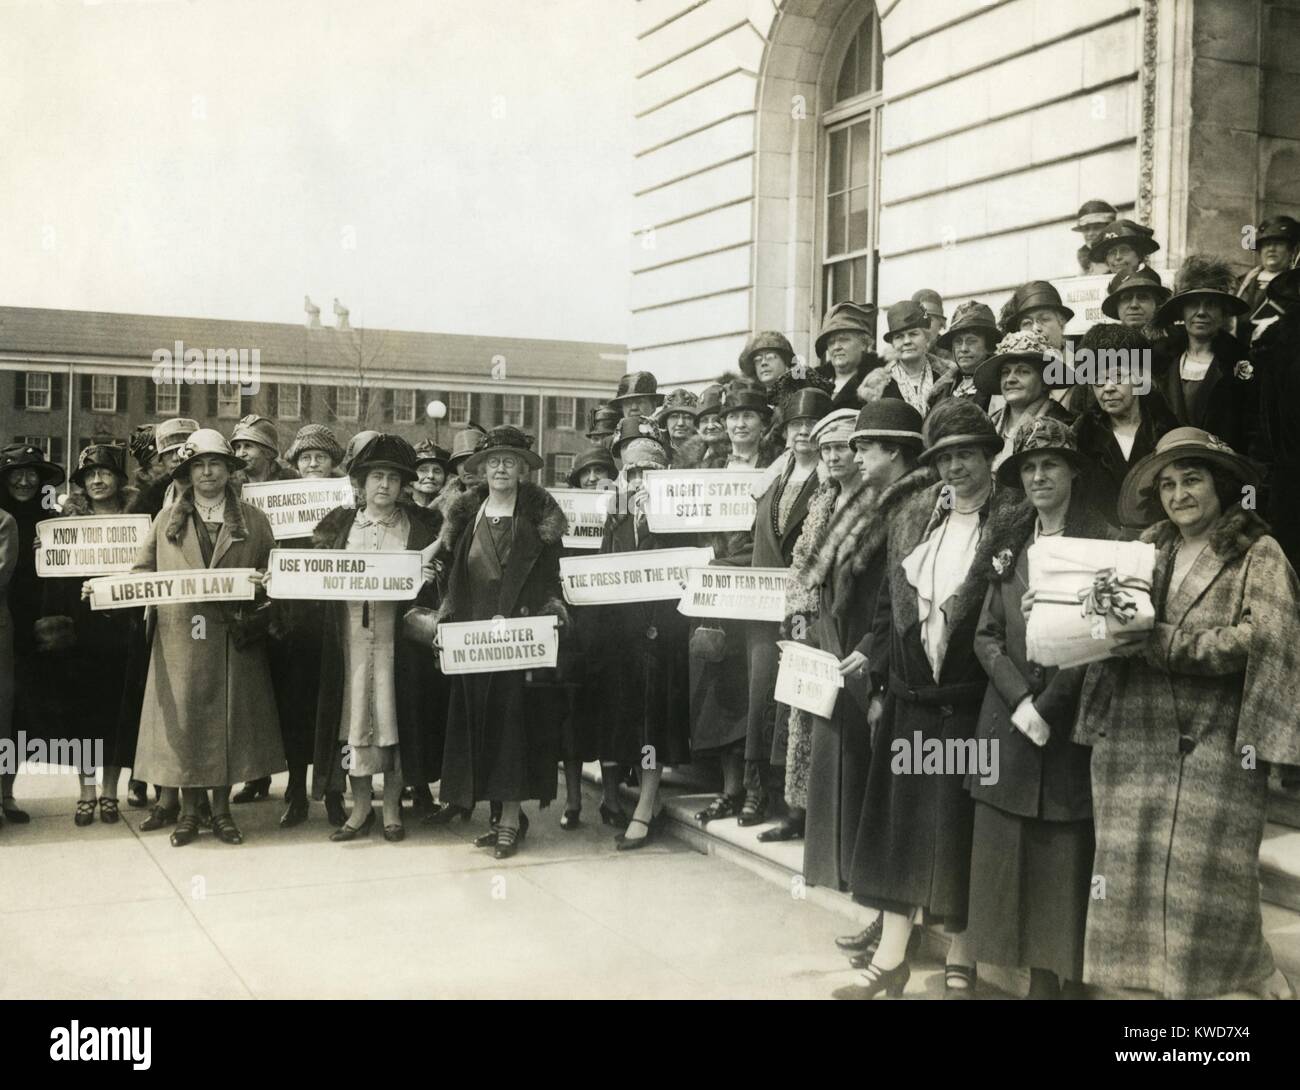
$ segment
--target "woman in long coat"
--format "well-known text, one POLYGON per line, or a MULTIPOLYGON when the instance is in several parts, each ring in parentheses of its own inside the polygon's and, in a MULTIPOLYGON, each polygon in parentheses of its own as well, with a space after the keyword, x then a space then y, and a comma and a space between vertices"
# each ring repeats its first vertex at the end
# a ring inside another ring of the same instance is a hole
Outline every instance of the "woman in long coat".
POLYGON ((1120 512, 1126 524, 1148 521, 1162 509, 1167 516, 1142 535, 1158 549, 1152 596, 1157 621, 1150 634, 1138 634, 1124 656, 1090 667, 1084 685, 1075 737, 1093 747, 1091 768, 1097 845, 1094 872, 1105 887, 1095 889, 1088 908, 1084 979, 1089 985, 1149 990, 1169 998, 1208 997, 1243 991, 1286 996, 1291 988, 1279 977, 1262 929, 1258 859, 1266 817, 1268 765, 1300 763, 1300 717, 1296 714, 1294 680, 1300 672, 1300 592, 1295 573, 1258 515, 1240 505, 1245 485, 1258 486, 1254 468, 1217 438, 1194 427, 1169 432, 1124 483, 1120 512))
MULTIPOLYGON (((349 841, 373 828, 372 787, 374 774, 383 774, 384 838, 395 843, 405 837, 401 814, 402 780, 428 783, 440 776, 442 709, 436 705, 433 665, 426 649, 402 638, 402 619, 410 605, 433 606, 434 588, 426 582, 411 602, 349 600, 329 603, 319 615, 322 637, 316 719, 313 794, 342 793, 345 776, 352 783, 354 807, 346 822, 331 834, 332 841, 349 841)), ((379 433, 358 452, 348 470, 361 498, 359 507, 338 507, 323 517, 312 534, 315 549, 364 551, 425 550, 436 541, 434 513, 402 499, 402 485, 415 480, 415 453, 405 438, 379 433)))
MULTIPOLYGON (((175 847, 190 843, 199 834, 199 808, 208 787, 212 789, 212 829, 224 843, 241 843, 243 839, 229 812, 231 785, 286 770, 265 646, 266 610, 247 603, 200 602, 158 605, 136 755, 135 774, 144 781, 181 789, 182 814, 170 839, 175 847), (202 638, 194 637, 202 620, 202 638)), ((149 572, 251 568, 264 573, 274 541, 268 520, 258 509, 241 502, 230 478, 242 465, 220 432, 199 428, 182 446, 173 475, 182 486, 178 499, 156 516, 133 570, 149 572)))
MULTIPOLYGON (((641 785, 638 803, 625 832, 617 838, 617 850, 635 850, 647 844, 656 830, 655 809, 663 766, 690 762, 689 709, 688 621, 678 610, 676 601, 652 601, 598 607, 597 634, 603 651, 597 699, 602 719, 600 750, 602 761, 637 769, 641 785)), ((643 508, 643 471, 668 469, 671 457, 665 442, 639 437, 621 447, 625 487, 618 510, 607 517, 600 552, 604 554, 682 547, 693 543, 689 536, 651 533, 643 508)))
MULTIPOLYGON (((142 609, 92 611, 81 597, 81 578, 50 578, 43 580, 42 614, 35 627, 40 650, 39 672, 58 733, 85 746, 102 745, 102 786, 98 801, 101 820, 110 825, 119 821, 118 788, 122 767, 129 767, 134 759, 134 733, 128 740, 129 750, 119 738, 120 708, 125 688, 132 635, 142 609)), ((122 514, 134 499, 137 491, 126 485, 126 448, 95 443, 82 451, 70 481, 82 491, 70 493, 63 504, 62 517, 122 514)), ((81 793, 73 822, 79 827, 92 825, 96 811, 95 764, 90 753, 82 752, 81 793)))
MULTIPOLYGON (((532 437, 511 426, 492 428, 466 462, 467 470, 484 478, 451 505, 439 539, 439 555, 451 557, 446 589, 437 617, 439 623, 554 614, 562 633, 568 619, 559 578, 559 556, 568 522, 555 499, 542 487, 521 478, 527 470, 541 468, 542 460, 531 449, 532 437)), ((499 827, 475 841, 478 846, 493 847, 497 858, 513 856, 528 827, 519 803, 535 799, 546 805, 556 796, 560 725, 565 711, 553 685, 530 687, 526 671, 507 670, 453 676, 447 723, 440 799, 468 810, 483 799, 503 803, 499 827)))
MULTIPOLYGON (((7 600, 7 587, 17 566, 19 545, 17 524, 12 515, 0 507, 0 741, 13 739, 14 666, 13 626, 7 600)), ((12 790, 12 773, 4 773, 3 780, 6 791, 12 790)), ((0 811, 0 829, 4 824, 3 811, 0 811)))
POLYGON ((953 936, 945 976, 947 992, 968 999, 974 988, 974 964, 965 942, 973 811, 964 783, 965 768, 943 764, 938 771, 923 766, 923 746, 959 753, 973 736, 987 680, 971 649, 990 569, 991 546, 983 528, 1020 499, 994 488, 990 468, 1002 442, 988 417, 969 399, 947 399, 934 408, 925 421, 922 461, 936 465, 943 482, 915 495, 897 511, 888 532, 888 577, 879 595, 878 616, 889 616, 890 645, 874 655, 869 667, 875 686, 886 690, 879 722, 874 741, 860 836, 870 845, 860 879, 861 901, 884 912, 881 938, 861 984, 836 991, 836 997, 866 999, 881 993, 900 994, 910 976, 907 951, 917 907, 953 936))
POLYGON ((1070 739, 1085 669, 1044 667, 1027 660, 1026 618, 1020 605, 1029 585, 1028 549, 1037 539, 1060 535, 1073 538, 1114 539, 1116 531, 1090 510, 1084 477, 1089 467, 1078 451, 1073 431, 1056 421, 1042 417, 1019 431, 1013 453, 998 469, 998 482, 1011 490, 1027 492, 1029 501, 987 530, 994 553, 990 584, 974 641, 974 652, 989 678, 976 735, 978 742, 997 749, 1000 773, 992 783, 972 774, 966 781, 975 804, 968 939, 976 961, 1030 968, 1029 999, 1077 998, 1082 975, 1084 929, 1092 870, 1093 836, 1088 749, 1070 739))

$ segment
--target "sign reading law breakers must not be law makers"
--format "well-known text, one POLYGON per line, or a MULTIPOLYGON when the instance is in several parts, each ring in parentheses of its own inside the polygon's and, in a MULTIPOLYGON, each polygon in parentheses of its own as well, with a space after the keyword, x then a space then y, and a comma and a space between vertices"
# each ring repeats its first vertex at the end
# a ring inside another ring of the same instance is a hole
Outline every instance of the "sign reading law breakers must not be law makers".
POLYGON ((697 548, 678 548, 605 554, 589 557, 560 557, 560 573, 565 601, 574 606, 620 604, 636 602, 680 599, 688 567, 707 565, 714 555, 711 547, 697 548))
POLYGON ((697 567, 688 569, 686 588, 679 605, 679 612, 690 617, 739 619, 780 623, 785 618, 785 592, 786 568, 697 567))
POLYGON ((316 525, 325 514, 338 507, 354 507, 355 499, 351 479, 333 478, 281 480, 243 484, 242 499, 267 515, 275 540, 309 537, 316 525))
POLYGON ((185 569, 103 576, 89 580, 92 610, 178 604, 206 601, 251 601, 255 594, 255 586, 249 577, 257 572, 252 568, 185 569))
POLYGON ((556 666, 558 647, 557 618, 551 614, 519 618, 498 618, 474 622, 449 622, 438 625, 438 641, 441 647, 440 662, 442 672, 447 675, 547 668, 556 666))
POLYGON ((415 599, 423 582, 422 553, 414 550, 364 552, 344 550, 272 549, 267 571, 271 578, 267 594, 274 599, 400 601, 415 599))
POLYGON ((677 533, 747 531, 753 528, 756 506, 753 489, 767 474, 767 470, 651 470, 644 474, 647 497, 647 517, 650 530, 659 533, 677 533))
POLYGON ((147 537, 151 521, 147 514, 126 514, 122 515, 68 517, 43 521, 37 524, 36 533, 41 546, 36 553, 36 570, 39 577, 75 577, 100 576, 131 571, 139 547, 147 537))

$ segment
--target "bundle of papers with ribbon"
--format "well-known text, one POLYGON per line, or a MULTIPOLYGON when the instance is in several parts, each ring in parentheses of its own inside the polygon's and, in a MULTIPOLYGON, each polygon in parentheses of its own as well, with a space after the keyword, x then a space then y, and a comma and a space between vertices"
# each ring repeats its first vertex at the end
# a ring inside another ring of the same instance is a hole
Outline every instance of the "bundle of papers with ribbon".
POLYGON ((1028 549, 1029 589, 1035 593, 1026 633, 1026 658, 1041 665, 1063 667, 1081 665, 1110 657, 1124 634, 1151 631, 1155 618, 1150 594, 1156 554, 1153 544, 1063 537, 1041 538, 1028 549))

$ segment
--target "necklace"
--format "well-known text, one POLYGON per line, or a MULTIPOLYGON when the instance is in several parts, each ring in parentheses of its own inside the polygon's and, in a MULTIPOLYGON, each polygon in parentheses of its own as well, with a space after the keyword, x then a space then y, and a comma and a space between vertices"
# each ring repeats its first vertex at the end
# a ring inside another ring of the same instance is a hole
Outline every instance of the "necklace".
POLYGON ((205 504, 196 497, 194 502, 204 522, 217 522, 222 521, 226 501, 224 495, 214 504, 205 504))

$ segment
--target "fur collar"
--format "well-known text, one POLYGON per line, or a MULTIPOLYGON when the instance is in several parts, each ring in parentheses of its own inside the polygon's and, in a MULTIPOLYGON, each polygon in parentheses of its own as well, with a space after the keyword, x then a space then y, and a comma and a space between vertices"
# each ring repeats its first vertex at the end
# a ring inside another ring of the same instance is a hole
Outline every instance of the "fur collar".
MULTIPOLYGON (((190 517, 195 511, 192 486, 187 485, 182 487, 176 500, 169 509, 165 537, 172 545, 179 545, 190 523, 190 517)), ((240 541, 248 537, 242 502, 235 484, 228 481, 226 488, 226 526, 232 541, 240 541)))
MULTIPOLYGON (((530 481, 520 481, 515 515, 532 523, 544 545, 551 546, 558 545, 568 528, 567 520, 560 506, 547 490, 530 481)), ((465 529, 472 526, 478 510, 488 496, 488 485, 479 484, 472 489, 462 492, 445 508, 443 525, 438 537, 438 551, 451 553, 465 529)))
POLYGON ((673 448, 671 455, 672 469, 692 469, 701 467, 709 453, 709 446, 697 431, 673 448))
MULTIPOLYGON (((64 502, 61 513, 65 516, 76 517, 93 515, 89 498, 84 492, 69 492, 64 502)), ((133 485, 127 484, 121 487, 119 495, 122 502, 123 512, 130 512, 133 506, 138 500, 140 490, 133 485)))
MULTIPOLYGON (((859 400, 864 403, 874 402, 884 396, 887 388, 894 380, 891 368, 887 365, 879 367, 867 374, 857 389, 859 400)), ((931 353, 926 353, 926 365, 930 368, 936 383, 941 381, 951 373, 958 370, 957 365, 931 353)))
MULTIPOLYGON (((1032 542, 1038 512, 1025 497, 1019 504, 1007 509, 998 519, 990 518, 983 535, 989 539, 990 554, 989 570, 986 574, 991 582, 1004 582, 1012 577, 1021 552, 1032 542)), ((1117 536, 1117 530, 1098 515, 1083 495, 1073 496, 1065 520, 1064 535, 1069 537, 1114 540, 1117 536)))
MULTIPOLYGON (((1210 532, 1209 545, 1225 564, 1235 562, 1245 555, 1255 542, 1269 533, 1269 526, 1259 515, 1238 506, 1234 506, 1222 514, 1210 532)), ((1170 520, 1161 520, 1142 533, 1141 540, 1155 545, 1161 554, 1172 549, 1179 539, 1179 530, 1170 520)))
MULTIPOLYGON (((350 528, 359 510, 358 508, 341 506, 334 509, 321 518, 312 531, 312 547, 320 549, 333 549, 340 536, 350 528)), ((399 500, 398 507, 405 513, 412 524, 419 523, 432 524, 433 516, 432 512, 406 500, 399 500)))

